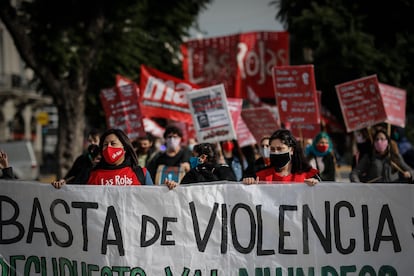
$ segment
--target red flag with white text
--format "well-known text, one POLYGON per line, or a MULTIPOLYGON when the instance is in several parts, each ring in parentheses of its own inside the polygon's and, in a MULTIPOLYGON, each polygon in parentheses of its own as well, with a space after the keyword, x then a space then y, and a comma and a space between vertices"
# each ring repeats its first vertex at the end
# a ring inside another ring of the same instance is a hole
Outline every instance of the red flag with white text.
POLYGON ((141 65, 141 77, 140 86, 141 90, 140 99, 142 113, 147 117, 153 117, 166 118, 171 120, 184 122, 188 123, 192 123, 192 119, 186 95, 187 91, 188 92, 199 87, 188 82, 144 65, 141 65))

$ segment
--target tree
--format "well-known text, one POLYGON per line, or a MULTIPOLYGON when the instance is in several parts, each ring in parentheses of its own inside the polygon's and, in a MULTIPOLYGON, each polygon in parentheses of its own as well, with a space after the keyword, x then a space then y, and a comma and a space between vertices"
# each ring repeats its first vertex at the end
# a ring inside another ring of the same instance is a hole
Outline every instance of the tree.
MULTIPOLYGON (((122 0, 115 1, 103 0, 81 1, 77 0, 67 1, 42 0, 20 1, 14 6, 15 1, 7 0, 0 0, 0 17, 13 39, 17 49, 26 65, 33 70, 40 84, 39 90, 51 96, 58 109, 59 120, 57 153, 58 167, 58 177, 64 175, 76 157, 81 153, 86 122, 85 113, 85 103, 88 103, 89 114, 102 114, 98 95, 101 88, 112 87, 117 73, 133 78, 138 75, 140 64, 160 67, 165 71, 176 75, 180 73, 180 66, 178 58, 179 45, 199 13, 211 0, 155 1, 144 1, 122 0)), ((92 122, 97 125, 100 121, 95 118, 92 122)))
POLYGON ((340 118, 342 117, 334 85, 369 75, 377 74, 379 81, 394 86, 407 90, 407 107, 414 103, 414 81, 412 77, 413 73, 414 53, 414 25, 410 22, 414 9, 414 1, 397 0, 392 3, 377 1, 316 0, 312 1, 298 0, 278 0, 270 2, 278 8, 277 18, 282 21, 292 37, 291 46, 291 60, 293 64, 313 63, 315 67, 315 76, 318 89, 322 91, 322 105, 333 108, 330 110, 340 118), (305 58, 302 53, 305 49, 309 55, 305 58))

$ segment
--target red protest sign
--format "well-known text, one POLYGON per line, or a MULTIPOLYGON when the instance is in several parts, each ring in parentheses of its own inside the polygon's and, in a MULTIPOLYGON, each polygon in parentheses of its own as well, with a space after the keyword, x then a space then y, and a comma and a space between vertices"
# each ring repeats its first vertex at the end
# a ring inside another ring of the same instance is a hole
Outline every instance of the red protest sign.
POLYGON ((335 87, 339 101, 347 132, 351 132, 360 129, 372 126, 379 123, 385 122, 387 118, 379 88, 378 80, 376 75, 366 77, 362 78, 336 85, 335 87))
POLYGON ((185 81, 164 73, 152 68, 142 65, 141 68, 141 79, 140 84, 141 90, 140 101, 143 114, 147 117, 157 117, 171 119, 171 120, 192 123, 192 118, 190 112, 186 95, 186 93, 198 87, 186 81, 185 81))
POLYGON ((247 91, 254 91, 259 97, 266 98, 273 98, 271 72, 272 67, 276 65, 284 65, 289 64, 289 36, 288 32, 250 32, 226 36, 209 38, 205 39, 188 41, 181 46, 181 50, 183 55, 183 68, 185 80, 203 87, 210 86, 217 84, 224 84, 226 92, 228 97, 241 98, 246 98, 247 91))
POLYGON ((228 109, 229 109, 231 116, 233 124, 233 126, 237 133, 238 120, 240 119, 240 117, 243 103, 243 99, 237 98, 227 98, 228 109))
POLYGON ((240 147, 242 147, 256 143, 256 141, 254 137, 249 130, 241 117, 242 106, 243 104, 243 99, 237 98, 229 98, 227 99, 228 109, 229 109, 233 124, 234 128, 236 132, 237 141, 240 147))
POLYGON ((237 122, 237 131, 236 129, 237 140, 239 147, 243 147, 256 144, 257 143, 256 139, 250 131, 249 129, 241 116, 237 122))
POLYGON ((320 124, 319 102, 315 82, 313 65, 299 65, 297 66, 274 66, 273 71, 274 89, 279 113, 280 121, 288 125, 299 124, 299 125, 314 124, 320 124))
POLYGON ((134 139, 145 134, 143 122, 143 117, 138 102, 138 89, 134 82, 127 85, 101 90, 100 97, 105 113, 107 121, 107 126, 110 128, 118 128, 123 130, 127 134, 130 139, 134 139))
POLYGON ((241 113, 244 122, 247 126, 257 141, 260 141, 262 137, 266 136, 270 136, 273 132, 280 128, 279 124, 273 115, 273 113, 266 107, 259 107, 257 108, 251 108, 243 109, 241 113))
POLYGON ((294 124, 287 126, 287 127, 297 139, 304 139, 308 138, 312 139, 321 131, 321 127, 320 124, 307 124, 301 125, 294 124))
POLYGON ((406 91, 383 83, 379 83, 379 87, 387 117, 387 122, 393 125, 402 127, 403 128, 405 127, 406 111, 406 91))

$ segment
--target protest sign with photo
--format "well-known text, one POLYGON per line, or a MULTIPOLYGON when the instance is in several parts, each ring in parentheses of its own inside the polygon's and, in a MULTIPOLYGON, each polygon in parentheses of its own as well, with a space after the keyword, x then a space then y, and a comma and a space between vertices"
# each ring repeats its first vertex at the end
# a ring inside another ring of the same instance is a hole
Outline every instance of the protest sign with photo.
POLYGON ((289 33, 284 32, 253 32, 243 33, 226 36, 192 40, 184 43, 181 47, 183 58, 183 70, 185 80, 203 87, 210 86, 223 83, 228 97, 243 98, 247 98, 246 91, 253 91, 261 98, 274 98, 271 73, 272 67, 276 65, 285 65, 289 64, 289 33))
POLYGON ((406 111, 406 91, 402 89, 388 85, 383 83, 379 83, 379 88, 381 93, 382 99, 387 117, 386 121, 390 124, 404 128, 405 127, 406 111))
POLYGON ((210 275, 224 276, 283 275, 382 275, 386 276, 411 275, 414 250, 413 231, 413 220, 414 206, 412 202, 414 186, 409 184, 370 184, 326 182, 310 187, 305 184, 275 184, 245 185, 233 182, 203 183, 196 185, 181 185, 170 192, 166 186, 123 186, 67 185, 57 190, 50 185, 34 182, 0 180, 1 189, 0 194, 0 275, 210 275))
POLYGON ((141 73, 140 90, 141 88, 140 98, 141 108, 146 117, 156 117, 169 119, 171 120, 191 123, 192 119, 188 105, 186 94, 190 91, 199 87, 193 84, 144 65, 141 65, 141 73))
POLYGON ((101 90, 100 97, 103 108, 104 109, 108 128, 117 128, 122 130, 127 134, 130 139, 134 139, 145 134, 145 131, 143 121, 143 117, 138 101, 138 89, 135 83, 132 83, 101 90))
POLYGON ((236 139, 236 136, 232 120, 228 106, 225 90, 223 85, 216 85, 205 88, 191 91, 187 93, 188 101, 193 120, 195 132, 197 133, 197 139, 199 143, 207 142, 210 143, 216 143, 222 141, 236 139))
POLYGON ((336 85, 335 87, 339 101, 347 132, 351 132, 357 130, 369 127, 379 123, 385 122, 387 118, 379 86, 378 80, 376 75, 372 75, 336 85))

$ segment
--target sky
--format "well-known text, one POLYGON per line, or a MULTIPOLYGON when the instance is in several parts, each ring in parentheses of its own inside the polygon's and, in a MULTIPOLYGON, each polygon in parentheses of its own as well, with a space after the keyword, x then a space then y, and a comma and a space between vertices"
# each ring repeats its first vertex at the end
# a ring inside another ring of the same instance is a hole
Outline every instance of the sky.
POLYGON ((222 36, 236 33, 254 31, 284 31, 283 26, 275 19, 277 10, 275 5, 269 6, 270 0, 214 0, 199 16, 198 21, 202 33, 196 32, 193 28, 190 33, 190 39, 205 37, 203 38, 218 36, 222 36))

